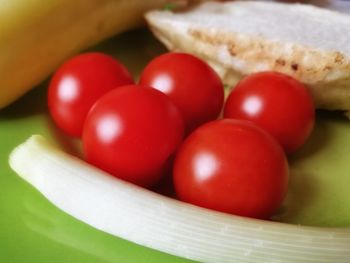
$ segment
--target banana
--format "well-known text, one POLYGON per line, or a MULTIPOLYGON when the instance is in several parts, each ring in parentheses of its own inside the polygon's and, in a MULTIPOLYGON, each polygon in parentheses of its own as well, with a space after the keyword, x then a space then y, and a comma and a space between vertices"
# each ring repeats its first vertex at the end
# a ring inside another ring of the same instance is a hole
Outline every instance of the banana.
MULTIPOLYGON (((143 23, 143 14, 151 9, 164 7, 170 0, 59 0, 0 0, 0 109, 8 105, 46 78, 57 66, 70 56, 105 39, 123 31, 136 27, 143 23)), ((179 1, 184 5, 187 1, 179 1)))

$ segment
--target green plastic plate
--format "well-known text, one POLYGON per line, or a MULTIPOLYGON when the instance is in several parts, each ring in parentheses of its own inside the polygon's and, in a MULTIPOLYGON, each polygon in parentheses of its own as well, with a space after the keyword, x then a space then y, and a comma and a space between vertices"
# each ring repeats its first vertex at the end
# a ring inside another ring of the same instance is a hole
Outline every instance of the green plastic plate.
MULTIPOLYGON (((99 231, 73 218, 55 207, 31 186, 19 178, 8 166, 8 155, 14 147, 33 134, 41 134, 57 145, 68 151, 74 149, 76 142, 65 136, 55 127, 47 113, 46 102, 46 93, 47 83, 44 83, 10 106, 0 111, 0 262, 46 262, 85 262, 189 262, 189 261, 140 246, 99 231)), ((296 224, 337 227, 350 225, 350 122, 340 113, 330 113, 318 112, 317 124, 310 140, 296 155, 289 157, 291 168, 291 176, 289 192, 285 203, 273 220, 296 224)), ((146 30, 137 30, 119 36, 101 44, 93 49, 111 54, 123 62, 137 76, 148 61, 155 56, 166 51, 146 30)))

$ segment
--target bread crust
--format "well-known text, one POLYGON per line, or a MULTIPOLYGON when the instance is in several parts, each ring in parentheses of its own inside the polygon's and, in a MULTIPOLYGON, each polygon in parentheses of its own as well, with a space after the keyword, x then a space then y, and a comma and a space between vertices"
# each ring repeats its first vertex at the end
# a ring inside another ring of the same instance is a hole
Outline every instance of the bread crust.
POLYGON ((299 80, 309 88, 313 96, 316 106, 320 108, 335 110, 350 110, 350 58, 338 51, 325 50, 293 43, 280 42, 246 34, 232 32, 228 33, 216 28, 203 28, 182 23, 181 25, 173 24, 170 19, 159 19, 158 15, 163 12, 155 11, 148 14, 146 18, 156 36, 171 50, 192 53, 208 61, 218 72, 226 84, 233 85, 238 76, 242 76, 261 71, 275 71, 287 74, 299 80))

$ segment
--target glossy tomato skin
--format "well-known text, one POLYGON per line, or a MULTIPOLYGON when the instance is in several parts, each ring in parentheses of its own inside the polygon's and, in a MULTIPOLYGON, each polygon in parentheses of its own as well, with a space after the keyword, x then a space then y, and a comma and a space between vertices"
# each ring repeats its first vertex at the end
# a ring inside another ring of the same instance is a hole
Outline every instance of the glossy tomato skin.
POLYGON ((224 96, 224 92, 222 82, 214 70, 203 61, 193 55, 182 53, 166 53, 154 59, 146 66, 141 75, 140 80, 140 84, 150 86, 161 91, 169 96, 181 111, 183 115, 188 132, 192 130, 196 127, 208 121, 216 119, 221 111, 223 106, 224 96))
POLYGON ((230 94, 226 102, 224 110, 224 118, 230 118, 243 119, 252 121, 267 131, 278 140, 287 153, 292 153, 302 146, 310 135, 314 126, 315 110, 312 97, 307 90, 301 83, 289 76, 275 72, 261 72, 249 76, 240 81, 230 94))
POLYGON ((252 123, 247 121, 228 119, 224 119, 208 123, 195 130, 184 142, 177 155, 174 166, 174 184, 178 197, 182 200, 200 206, 232 214, 256 218, 269 218, 281 204, 287 191, 288 181, 288 165, 284 152, 278 143, 267 133, 252 123))
POLYGON ((83 135, 83 147, 86 160, 90 163, 110 173, 115 176, 125 180, 145 187, 149 187, 155 184, 161 177, 163 168, 166 164, 168 159, 175 151, 182 141, 184 130, 184 123, 180 112, 167 96, 160 92, 151 88, 134 85, 130 85, 113 90, 102 97, 98 100, 89 113, 84 126, 83 135))
POLYGON ((81 136, 84 121, 88 112, 97 99, 109 91, 120 86, 134 83, 132 77, 125 67, 112 57, 101 53, 94 52, 92 53, 85 53, 74 57, 66 62, 56 71, 51 80, 48 92, 48 104, 50 113, 57 126, 66 133, 73 136, 81 136))

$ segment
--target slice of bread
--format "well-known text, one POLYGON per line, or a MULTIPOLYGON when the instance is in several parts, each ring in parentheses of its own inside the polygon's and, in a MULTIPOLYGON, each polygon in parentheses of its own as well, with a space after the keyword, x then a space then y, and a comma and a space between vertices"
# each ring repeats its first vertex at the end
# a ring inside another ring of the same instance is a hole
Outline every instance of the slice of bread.
POLYGON ((153 11, 145 15, 153 33, 171 50, 192 53, 208 61, 218 72, 226 84, 232 85, 240 77, 254 72, 271 70, 281 72, 292 76, 304 83, 309 87, 318 108, 337 110, 350 110, 350 15, 340 13, 305 4, 291 4, 271 2, 237 1, 230 2, 207 2, 185 12, 175 13, 168 11, 153 11))

